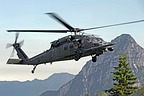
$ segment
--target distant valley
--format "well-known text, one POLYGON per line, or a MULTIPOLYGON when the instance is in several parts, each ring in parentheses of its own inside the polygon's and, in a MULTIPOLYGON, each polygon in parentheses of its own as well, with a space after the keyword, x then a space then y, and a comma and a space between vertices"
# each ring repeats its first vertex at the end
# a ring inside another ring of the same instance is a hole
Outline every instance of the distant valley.
POLYGON ((18 82, 20 81, 0 81, 0 96, 38 96, 44 92, 48 90, 56 91, 57 90, 63 85, 67 83, 68 81, 72 80, 75 76, 71 74, 67 73, 56 73, 54 74, 48 78, 44 80, 38 80, 36 79, 32 81, 18 82))

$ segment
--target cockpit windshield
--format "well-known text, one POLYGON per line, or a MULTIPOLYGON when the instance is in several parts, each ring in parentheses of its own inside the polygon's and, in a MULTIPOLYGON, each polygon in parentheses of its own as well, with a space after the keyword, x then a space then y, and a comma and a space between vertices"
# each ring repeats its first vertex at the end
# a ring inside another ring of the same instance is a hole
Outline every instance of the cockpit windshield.
POLYGON ((95 35, 88 35, 87 40, 88 41, 92 43, 94 43, 103 42, 104 40, 102 38, 94 36, 95 35))

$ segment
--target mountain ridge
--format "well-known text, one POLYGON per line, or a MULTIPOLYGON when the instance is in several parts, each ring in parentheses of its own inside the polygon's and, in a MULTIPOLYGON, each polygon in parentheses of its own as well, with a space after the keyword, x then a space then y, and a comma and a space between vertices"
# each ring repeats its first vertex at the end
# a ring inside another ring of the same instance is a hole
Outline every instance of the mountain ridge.
MULTIPOLYGON (((144 73, 144 49, 136 43, 136 41, 128 34, 123 34, 117 37, 113 40, 111 42, 115 43, 113 52, 106 52, 97 58, 97 62, 95 63, 94 64, 91 60, 87 62, 79 73, 79 74, 75 76, 75 78, 64 85, 57 91, 57 95, 52 95, 51 93, 51 96, 84 96, 87 92, 91 94, 91 96, 92 96, 112 87, 113 86, 113 82, 112 77, 113 79, 111 72, 115 71, 114 70, 113 67, 118 65, 119 61, 119 52, 121 52, 127 55, 127 60, 134 74, 136 74, 137 79, 138 77, 138 82, 142 85, 144 85, 144 75, 141 73, 144 73)), ((40 95, 43 96, 50 96, 48 95, 40 95)))
POLYGON ((27 81, 23 82, 19 81, 0 81, 0 95, 5 96, 39 96, 39 95, 47 90, 51 90, 51 91, 53 90, 54 91, 59 89, 62 85, 67 83, 69 81, 74 78, 74 75, 67 73, 56 73, 52 75, 46 79, 45 80, 41 80, 35 79, 31 81, 27 81))

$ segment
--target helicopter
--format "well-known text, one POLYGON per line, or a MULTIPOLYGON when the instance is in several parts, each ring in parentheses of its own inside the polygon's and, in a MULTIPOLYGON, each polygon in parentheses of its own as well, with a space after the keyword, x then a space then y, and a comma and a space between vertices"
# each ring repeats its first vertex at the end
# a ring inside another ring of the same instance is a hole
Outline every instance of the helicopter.
POLYGON ((11 64, 28 65, 32 65, 34 66, 31 72, 34 73, 37 66, 37 65, 42 64, 50 63, 51 64, 54 62, 58 61, 73 60, 77 61, 81 58, 83 57, 90 56, 92 57, 92 61, 95 62, 97 61, 97 57, 105 52, 114 50, 113 47, 114 43, 104 41, 103 39, 97 36, 93 35, 86 35, 81 32, 83 31, 96 29, 110 27, 116 26, 129 24, 134 23, 144 22, 144 20, 141 20, 129 22, 115 24, 103 26, 87 28, 83 29, 79 28, 75 28, 70 25, 59 16, 58 14, 54 13, 45 13, 47 14, 54 19, 67 28, 67 30, 7 30, 7 32, 16 32, 15 40, 13 44, 8 43, 6 47, 7 48, 12 47, 14 48, 13 51, 16 50, 18 58, 19 59, 10 58, 8 59, 7 64, 11 64), (73 34, 69 35, 53 41, 51 43, 51 47, 47 50, 31 58, 29 58, 21 48, 25 40, 18 42, 19 32, 39 32, 50 33, 48 32, 57 33, 65 33, 70 32, 75 34, 73 34))

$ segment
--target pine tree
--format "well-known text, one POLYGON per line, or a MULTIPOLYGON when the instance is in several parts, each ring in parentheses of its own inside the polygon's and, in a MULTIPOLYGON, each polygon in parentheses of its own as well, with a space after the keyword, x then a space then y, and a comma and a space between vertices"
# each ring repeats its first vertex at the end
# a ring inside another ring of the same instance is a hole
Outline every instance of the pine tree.
POLYGON ((133 86, 136 82, 137 77, 136 79, 134 75, 132 72, 131 68, 130 68, 128 63, 127 62, 127 56, 121 53, 119 59, 119 63, 117 67, 115 67, 113 68, 117 71, 113 72, 112 71, 113 76, 114 80, 113 78, 114 84, 113 82, 114 86, 114 87, 106 91, 107 92, 111 95, 109 96, 128 96, 134 93, 134 90, 138 88, 133 86))
POLYGON ((104 92, 100 93, 95 96, 109 96, 104 92))

